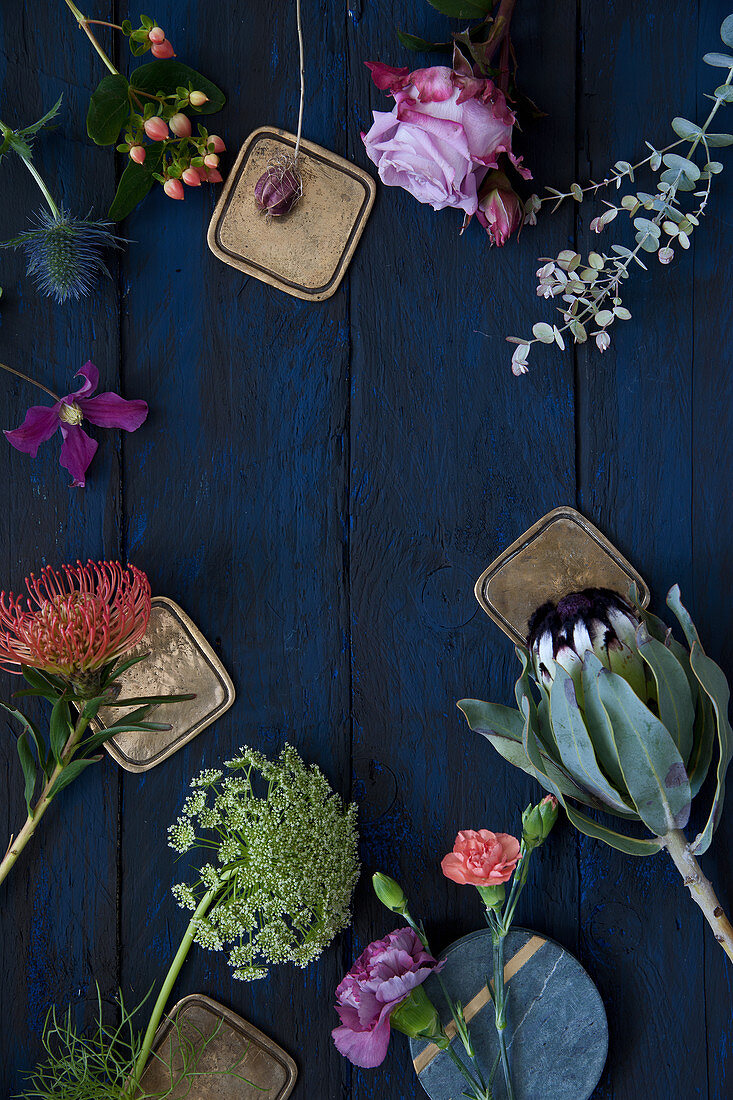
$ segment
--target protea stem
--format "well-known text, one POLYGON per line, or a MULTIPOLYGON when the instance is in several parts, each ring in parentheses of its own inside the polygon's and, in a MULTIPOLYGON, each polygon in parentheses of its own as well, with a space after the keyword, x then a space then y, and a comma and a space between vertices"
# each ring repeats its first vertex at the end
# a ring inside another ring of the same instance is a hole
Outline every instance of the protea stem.
POLYGON ((6 878, 23 850, 34 834, 41 820, 52 800, 50 796, 52 788, 68 763, 73 751, 87 729, 90 719, 80 716, 61 754, 61 763, 57 764, 43 789, 38 801, 17 836, 12 839, 5 855, 0 864, 0 884, 6 878))
POLYGON ((729 958, 733 962, 733 927, 718 900, 711 883, 704 875, 692 851, 685 834, 680 830, 672 830, 661 839, 690 892, 693 899, 701 909, 717 940, 729 958))

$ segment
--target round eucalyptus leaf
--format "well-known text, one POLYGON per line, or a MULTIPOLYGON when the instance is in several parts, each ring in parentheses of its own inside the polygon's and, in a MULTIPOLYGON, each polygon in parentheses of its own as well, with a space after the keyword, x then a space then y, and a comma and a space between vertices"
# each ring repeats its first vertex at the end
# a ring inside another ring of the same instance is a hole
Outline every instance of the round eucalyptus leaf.
MULTIPOLYGON (((664 163, 668 168, 677 172, 681 172, 691 180, 696 181, 700 175, 700 169, 695 163, 686 158, 674 153, 666 153, 663 158, 664 163)), ((667 175, 664 173, 663 178, 667 175)))
POLYGON ((709 147, 725 147, 733 144, 733 135, 725 133, 714 134, 707 134, 705 139, 709 147))
POLYGON ((602 256, 595 252, 591 252, 588 258, 588 262, 590 267, 598 271, 602 271, 604 266, 604 261, 602 256))
POLYGON ((714 95, 716 99, 727 103, 733 101, 733 85, 725 84, 716 88, 714 95))
POLYGON ((715 52, 704 54, 703 59, 705 63, 714 67, 733 69, 733 56, 715 52))
POLYGON ((594 320, 599 327, 605 327, 613 321, 613 313, 609 310, 600 310, 595 316, 594 320))
POLYGON ((533 333, 536 339, 544 343, 553 343, 555 340, 555 334, 552 326, 544 322, 539 322, 533 325, 533 333))
POLYGON ((680 117, 675 117, 672 121, 671 125, 676 134, 681 138, 692 139, 699 137, 702 133, 701 128, 696 124, 680 117))
POLYGON ((657 251, 660 243, 658 238, 642 231, 636 234, 636 242, 646 252, 652 253, 657 251))
POLYGON ((619 319, 623 320, 627 320, 631 319, 631 312, 626 308, 622 306, 615 306, 614 311, 615 316, 619 319))

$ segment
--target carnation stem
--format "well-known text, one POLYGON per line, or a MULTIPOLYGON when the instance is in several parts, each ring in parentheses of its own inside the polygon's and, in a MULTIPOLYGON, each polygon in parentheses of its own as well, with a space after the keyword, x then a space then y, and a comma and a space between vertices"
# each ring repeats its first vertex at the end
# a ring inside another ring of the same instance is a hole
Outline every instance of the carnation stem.
POLYGON ((64 0, 76 19, 78 24, 83 30, 89 39, 93 47, 111 74, 120 75, 119 71, 114 65, 89 27, 89 22, 73 2, 73 0, 64 0))
POLYGON ((133 1073, 125 1088, 122 1099, 135 1096, 152 1048, 155 1036, 173 987, 192 944, 198 923, 206 914, 212 904, 221 892, 223 884, 235 875, 236 869, 222 873, 220 877, 221 881, 204 895, 198 905, 190 921, 161 989, 152 1011, 143 1042, 133 1073))
POLYGON ((701 909, 717 940, 729 958, 733 961, 733 927, 719 902, 712 885, 703 873, 693 853, 685 834, 680 830, 672 830, 661 839, 690 892, 693 899, 701 909))
POLYGON ((35 386, 45 392, 57 402, 60 401, 59 396, 39 382, 21 372, 2 363, 0 363, 0 369, 4 370, 14 375, 35 386))
POLYGON ((36 804, 17 837, 13 838, 4 857, 0 863, 0 884, 6 878, 21 853, 34 834, 41 820, 52 800, 51 792, 54 785, 66 766, 69 762, 74 750, 88 727, 90 719, 81 715, 68 739, 61 755, 61 763, 57 764, 47 782, 36 804))

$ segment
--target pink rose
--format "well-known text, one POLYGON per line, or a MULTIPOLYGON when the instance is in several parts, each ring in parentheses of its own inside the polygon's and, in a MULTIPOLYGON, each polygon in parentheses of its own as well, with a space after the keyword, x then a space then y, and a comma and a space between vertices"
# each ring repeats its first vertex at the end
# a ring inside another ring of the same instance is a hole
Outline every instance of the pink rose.
POLYGON ((492 171, 486 178, 480 192, 477 219, 487 231, 492 244, 503 246, 510 236, 521 227, 523 219, 522 205, 505 174, 499 171, 492 171))
POLYGON ((462 885, 473 885, 477 887, 494 886, 507 882, 515 870, 520 855, 520 845, 518 840, 509 834, 495 833, 483 829, 479 831, 465 830, 458 833, 452 852, 445 856, 441 863, 442 871, 447 878, 462 885))
POLYGON ((478 189, 489 169, 499 167, 499 154, 507 154, 524 177, 530 176, 510 150, 515 118, 503 94, 490 80, 475 77, 470 66, 460 53, 455 53, 454 69, 438 66, 411 71, 368 62, 376 86, 394 96, 395 106, 391 112, 373 112, 374 122, 368 133, 362 135, 368 156, 377 165, 380 178, 387 186, 401 186, 421 202, 430 204, 436 210, 453 207, 463 210, 468 217, 476 214, 479 206, 478 189))

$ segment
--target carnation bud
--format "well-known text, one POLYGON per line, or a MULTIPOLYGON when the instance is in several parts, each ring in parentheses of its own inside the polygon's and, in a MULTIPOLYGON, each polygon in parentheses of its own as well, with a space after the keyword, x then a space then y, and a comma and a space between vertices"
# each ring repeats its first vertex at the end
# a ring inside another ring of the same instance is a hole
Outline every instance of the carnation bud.
POLYGON ((129 155, 132 161, 138 164, 143 164, 146 157, 146 149, 140 145, 134 145, 129 150, 129 155))
POLYGON ((194 167, 188 167, 183 172, 181 177, 184 183, 189 186, 201 186, 201 177, 194 167))
POLYGON ((302 193, 302 184, 299 176, 293 167, 274 166, 270 165, 255 184, 255 199, 258 206, 266 215, 277 217, 286 215, 292 210, 302 193))
POLYGON ((207 154, 204 158, 204 163, 207 167, 214 168, 218 167, 219 163, 219 156, 216 154, 207 154))
POLYGON ((184 196, 184 189, 180 179, 169 179, 164 182, 163 188, 166 195, 170 198, 177 200, 183 200, 184 196))
POLYGON ((501 909, 504 903, 505 897, 505 887, 503 883, 498 885, 484 886, 477 886, 476 888, 482 899, 487 909, 491 909, 497 911, 501 909))
POLYGON ((547 795, 539 804, 528 806, 522 816, 522 824, 523 828, 522 837, 526 848, 530 850, 540 845, 545 841, 556 822, 558 814, 558 800, 552 795, 547 795))
POLYGON ((159 44, 153 44, 151 50, 152 54, 159 59, 167 59, 176 56, 171 44, 167 39, 159 44))
POLYGON ((409 1037, 432 1036, 439 1031, 438 1015, 435 1007, 429 999, 421 985, 412 990, 408 997, 394 1008, 389 1019, 391 1026, 409 1037))
POLYGON ((213 145, 213 153, 221 153, 226 151, 226 147, 222 138, 217 135, 208 135, 207 147, 213 145))
POLYGON ((144 129, 147 136, 154 141, 163 141, 169 137, 169 130, 165 121, 160 116, 154 116, 144 122, 144 129))
POLYGON ((206 94, 201 91, 196 90, 190 93, 189 100, 190 104, 195 107, 200 107, 209 102, 209 97, 205 95, 206 94))
POLYGON ((153 44, 162 44, 165 40, 165 33, 162 28, 156 25, 148 31, 148 39, 153 44))
POLYGON ((192 131, 191 120, 184 114, 179 112, 172 116, 168 124, 171 130, 177 137, 186 138, 190 136, 192 131))
POLYGON ((407 911, 407 900, 401 886, 395 880, 380 872, 376 872, 372 878, 373 889, 377 897, 384 906, 392 912, 404 915, 407 911))

